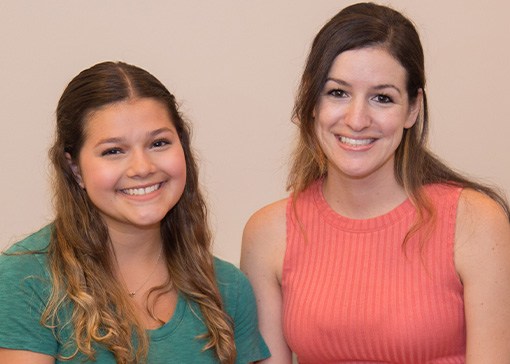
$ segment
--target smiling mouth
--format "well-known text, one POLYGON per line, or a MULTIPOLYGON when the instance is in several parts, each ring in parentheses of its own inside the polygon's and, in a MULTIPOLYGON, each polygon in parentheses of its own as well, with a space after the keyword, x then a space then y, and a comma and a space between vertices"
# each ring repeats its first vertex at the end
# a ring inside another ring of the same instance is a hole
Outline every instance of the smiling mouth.
POLYGON ((346 144, 350 146, 363 146, 368 145, 374 142, 376 140, 372 138, 366 139, 354 139, 342 136, 339 136, 338 139, 341 143, 346 144))
POLYGON ((123 193, 132 196, 136 196, 145 195, 153 192, 159 189, 162 185, 162 183, 159 183, 154 185, 142 188, 132 188, 119 190, 123 193))

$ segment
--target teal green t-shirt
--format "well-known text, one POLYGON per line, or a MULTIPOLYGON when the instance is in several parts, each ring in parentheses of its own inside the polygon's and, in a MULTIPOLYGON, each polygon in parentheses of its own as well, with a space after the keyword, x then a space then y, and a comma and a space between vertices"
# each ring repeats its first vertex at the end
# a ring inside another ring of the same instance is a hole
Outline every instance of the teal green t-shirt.
MULTIPOLYGON (((41 251, 41 254, 10 255, 0 255, 0 347, 37 352, 54 356, 69 354, 73 350, 65 350, 56 339, 53 331, 41 325, 40 318, 48 299, 51 288, 51 283, 45 252, 49 242, 52 226, 48 225, 10 248, 7 253, 26 251, 41 251)), ((212 350, 203 351, 205 341, 195 338, 207 331, 198 305, 179 294, 174 314, 166 324, 156 330, 149 330, 150 345, 148 360, 148 364, 171 363, 183 363, 204 364, 218 362, 212 350)), ((243 273, 230 263, 215 258, 216 277, 226 312, 233 319, 237 358, 236 363, 248 363, 270 357, 269 351, 259 332, 255 300, 251 286, 243 273)), ((101 364, 116 363, 112 353, 97 345, 96 362, 101 364)), ((56 332, 64 339, 71 335, 73 329, 66 324, 56 328, 56 332)), ((65 361, 61 363, 81 363, 84 357, 78 356, 71 361, 65 361)), ((70 311, 61 313, 63 318, 69 317, 70 311)))

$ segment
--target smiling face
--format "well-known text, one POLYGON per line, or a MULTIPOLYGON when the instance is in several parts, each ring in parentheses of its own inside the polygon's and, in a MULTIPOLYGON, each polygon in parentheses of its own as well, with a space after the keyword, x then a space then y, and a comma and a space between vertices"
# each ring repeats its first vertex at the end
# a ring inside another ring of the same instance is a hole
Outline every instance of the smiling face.
POLYGON ((186 181, 186 165, 184 153, 176 130, 164 105, 156 100, 148 98, 140 98, 111 104, 92 113, 87 117, 85 127, 85 140, 75 164, 67 155, 78 183, 82 186, 110 229, 125 230, 133 228, 145 228, 158 227, 165 214, 180 200, 186 181))
POLYGON ((376 47, 370 47, 346 51, 337 56, 332 65, 314 114, 317 139, 328 161, 328 178, 336 178, 361 179, 370 177, 395 178, 393 168, 395 151, 401 141, 404 128, 411 128, 418 117, 421 92, 411 106, 406 89, 406 72, 399 62, 384 49, 376 47))

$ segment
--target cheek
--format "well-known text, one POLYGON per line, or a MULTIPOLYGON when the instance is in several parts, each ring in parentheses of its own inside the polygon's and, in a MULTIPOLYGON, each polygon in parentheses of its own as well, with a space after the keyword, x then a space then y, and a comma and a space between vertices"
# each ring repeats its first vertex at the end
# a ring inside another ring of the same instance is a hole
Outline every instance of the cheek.
POLYGON ((185 155, 183 149, 179 148, 178 150, 174 150, 170 155, 166 157, 163 161, 165 164, 165 169, 169 175, 176 177, 186 177, 186 164, 185 155))
POLYGON ((402 125, 400 124, 396 125, 392 128, 387 130, 386 133, 387 137, 389 141, 388 147, 393 151, 395 151, 401 143, 403 138, 404 129, 402 125))
POLYGON ((323 107, 317 110, 316 117, 314 121, 314 126, 313 126, 316 139, 320 141, 323 137, 331 128, 334 125, 336 118, 331 112, 332 111, 323 107))
POLYGON ((393 134, 397 137, 401 137, 403 131, 406 127, 408 118, 408 114, 402 111, 397 113, 397 112, 386 115, 384 118, 381 118, 382 122, 381 124, 384 128, 387 135, 393 134))
POLYGON ((313 149, 315 149, 315 153, 322 158, 326 155, 330 154, 329 152, 331 148, 333 148, 332 144, 335 141, 331 139, 332 135, 328 132, 326 127, 322 124, 316 121, 314 128, 314 132, 311 137, 312 145, 313 149))
POLYGON ((326 137, 325 132, 321 130, 317 130, 314 136, 313 137, 314 145, 322 152, 324 152, 328 150, 328 144, 326 137))
POLYGON ((333 105, 327 102, 322 102, 317 108, 315 112, 315 120, 317 128, 328 128, 337 121, 340 116, 341 112, 340 108, 333 105))
POLYGON ((176 162, 174 166, 174 174, 182 178, 185 183, 186 177, 186 173, 187 175, 186 168, 186 162, 183 154, 182 158, 181 158, 177 161, 176 162))
POLYGON ((98 164, 90 164, 84 163, 81 167, 81 173, 84 184, 88 194, 94 193, 101 189, 111 188, 115 185, 118 180, 118 174, 114 166, 108 165, 109 166, 98 164))
POLYGON ((396 131, 394 135, 394 143, 397 147, 402 141, 403 135, 403 131, 404 130, 400 129, 396 131))

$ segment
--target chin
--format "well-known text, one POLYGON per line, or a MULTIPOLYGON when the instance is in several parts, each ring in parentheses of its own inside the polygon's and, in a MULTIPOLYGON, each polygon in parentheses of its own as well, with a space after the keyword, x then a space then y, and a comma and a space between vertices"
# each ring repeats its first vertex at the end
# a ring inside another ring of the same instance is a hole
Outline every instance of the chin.
POLYGON ((135 218, 130 220, 131 223, 135 226, 136 226, 144 228, 151 228, 156 226, 160 226, 161 223, 165 216, 166 215, 155 215, 151 216, 147 216, 135 218))

